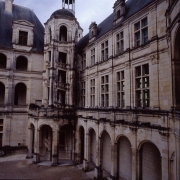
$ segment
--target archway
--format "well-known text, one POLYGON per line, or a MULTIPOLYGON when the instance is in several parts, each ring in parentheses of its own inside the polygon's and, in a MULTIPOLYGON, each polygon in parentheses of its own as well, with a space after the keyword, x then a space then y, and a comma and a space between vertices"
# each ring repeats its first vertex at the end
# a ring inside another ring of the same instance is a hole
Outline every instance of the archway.
POLYGON ((23 71, 27 71, 28 66, 28 62, 27 58, 23 56, 19 56, 16 61, 16 70, 23 71))
POLYGON ((15 86, 15 90, 14 103, 16 105, 26 105, 26 93, 27 89, 25 84, 21 83, 19 83, 15 86))
POLYGON ((90 141, 89 145, 91 146, 89 146, 90 150, 90 162, 94 164, 95 166, 96 162, 96 134, 94 130, 95 129, 90 129, 89 133, 90 141))
POLYGON ((158 149, 154 144, 150 142, 147 142, 143 144, 140 151, 140 179, 143 180, 160 180, 162 179, 161 162, 161 157, 160 153, 158 149))
POLYGON ((85 152, 84 152, 85 138, 85 131, 83 127, 82 126, 79 128, 80 142, 80 163, 83 163, 85 152))
POLYGON ((102 134, 101 139, 100 154, 101 157, 100 157, 102 169, 103 171, 103 177, 105 177, 105 173, 106 174, 111 172, 111 139, 109 135, 105 130, 102 134))
POLYGON ((5 95, 5 88, 4 84, 0 82, 0 105, 4 105, 5 95))
POLYGON ((175 78, 174 76, 175 86, 175 110, 180 110, 180 27, 179 27, 175 37, 174 52, 174 72, 175 70, 174 74, 175 78))
POLYGON ((73 127, 70 125, 65 125, 60 128, 59 137, 59 159, 62 160, 72 160, 73 156, 72 151, 73 153, 73 127))
POLYGON ((131 145, 129 141, 126 137, 120 137, 118 140, 117 149, 117 153, 118 157, 117 160, 118 174, 120 179, 132 180, 132 154, 131 145))
POLYGON ((7 58, 4 54, 0 53, 0 69, 6 69, 7 59, 7 58))
POLYGON ((66 43, 67 39, 67 28, 65 26, 61 26, 60 29, 60 33, 59 40, 61 41, 65 41, 66 43))
POLYGON ((39 146, 40 152, 40 161, 44 161, 48 160, 48 161, 52 160, 52 128, 49 126, 47 125, 45 125, 41 127, 40 130, 39 146))

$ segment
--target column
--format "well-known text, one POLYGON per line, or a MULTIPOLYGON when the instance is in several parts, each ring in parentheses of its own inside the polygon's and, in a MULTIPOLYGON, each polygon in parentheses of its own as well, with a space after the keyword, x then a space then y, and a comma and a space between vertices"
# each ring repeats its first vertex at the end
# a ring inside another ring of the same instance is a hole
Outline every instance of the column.
POLYGON ((35 142, 34 149, 35 147, 34 152, 35 150, 34 157, 33 158, 35 163, 41 162, 40 161, 39 148, 39 136, 40 130, 39 129, 35 129, 35 142))
POLYGON ((169 178, 169 164, 168 157, 163 157, 162 155, 161 165, 162 171, 161 169, 162 176, 162 180, 168 180, 169 178))
POLYGON ((27 159, 29 159, 33 157, 32 150, 32 133, 33 133, 31 128, 29 128, 28 131, 28 152, 26 158, 27 159))
POLYGON ((132 149, 132 180, 136 180, 136 175, 137 177, 136 173, 137 167, 137 150, 133 148, 132 149))
POLYGON ((88 163, 90 159, 89 156, 89 150, 90 152, 89 145, 89 134, 87 133, 85 133, 85 144, 84 142, 85 146, 84 145, 85 150, 84 152, 85 152, 83 163, 83 167, 85 171, 88 170, 88 163))
MULTIPOLYGON (((111 140, 111 179, 114 180, 116 178, 117 170, 117 143, 115 147, 115 139, 114 135, 115 127, 114 125, 111 125, 111 136, 110 134, 111 140)), ((113 113, 112 114, 113 116, 113 113)))
POLYGON ((75 144, 76 142, 76 148, 75 161, 76 163, 80 163, 80 134, 78 129, 76 132, 76 139, 75 144))
POLYGON ((101 161, 101 147, 100 146, 101 142, 101 138, 97 136, 99 135, 97 133, 96 140, 96 162, 95 173, 95 177, 96 179, 100 179, 102 176, 101 161))
POLYGON ((111 156, 111 160, 112 158, 111 163, 111 179, 114 179, 112 180, 116 179, 117 173, 117 157, 118 159, 117 152, 117 143, 115 143, 115 144, 111 146, 111 154, 112 152, 111 156))
POLYGON ((58 141, 59 143, 59 128, 57 124, 56 130, 55 128, 53 132, 52 147, 52 166, 57 166, 59 162, 58 163, 59 157, 59 148, 58 143, 59 145, 58 141))

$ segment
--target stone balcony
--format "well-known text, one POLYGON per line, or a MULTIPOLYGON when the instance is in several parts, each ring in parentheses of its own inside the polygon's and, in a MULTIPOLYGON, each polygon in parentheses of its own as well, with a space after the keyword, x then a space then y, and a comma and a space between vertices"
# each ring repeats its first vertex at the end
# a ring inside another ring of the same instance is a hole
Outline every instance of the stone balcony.
POLYGON ((58 82, 57 85, 57 89, 64 90, 65 91, 69 90, 69 84, 67 83, 58 82))
POLYGON ((57 62, 57 67, 63 69, 67 70, 68 69, 71 67, 69 66, 71 65, 60 62, 57 62))

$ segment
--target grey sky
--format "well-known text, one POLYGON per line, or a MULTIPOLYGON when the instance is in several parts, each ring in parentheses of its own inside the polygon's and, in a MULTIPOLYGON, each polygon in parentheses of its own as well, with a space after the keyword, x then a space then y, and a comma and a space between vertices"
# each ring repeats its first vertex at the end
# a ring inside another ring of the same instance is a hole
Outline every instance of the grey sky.
MULTIPOLYGON (((75 0, 76 6, 76 17, 79 22, 81 26, 84 30, 83 35, 87 34, 90 23, 94 21, 98 24, 111 14, 113 12, 113 8, 112 8, 116 0, 75 0)), ((55 10, 63 8, 62 7, 62 0, 14 0, 14 4, 20 5, 32 9, 43 24, 45 23, 50 16, 55 10)))

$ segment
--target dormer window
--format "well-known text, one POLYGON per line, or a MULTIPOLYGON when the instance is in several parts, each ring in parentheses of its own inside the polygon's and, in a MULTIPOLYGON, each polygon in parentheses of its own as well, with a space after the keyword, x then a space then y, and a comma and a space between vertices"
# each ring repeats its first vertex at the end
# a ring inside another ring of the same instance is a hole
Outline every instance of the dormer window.
POLYGON ((28 36, 28 32, 23 31, 19 31, 19 45, 27 46, 28 36))
POLYGON ((120 17, 120 10, 118 10, 117 13, 117 19, 121 18, 120 17))

